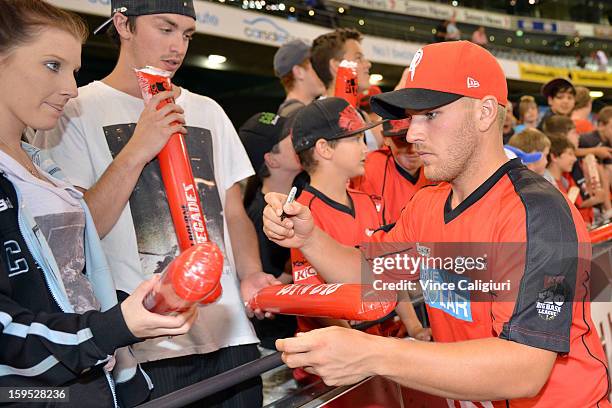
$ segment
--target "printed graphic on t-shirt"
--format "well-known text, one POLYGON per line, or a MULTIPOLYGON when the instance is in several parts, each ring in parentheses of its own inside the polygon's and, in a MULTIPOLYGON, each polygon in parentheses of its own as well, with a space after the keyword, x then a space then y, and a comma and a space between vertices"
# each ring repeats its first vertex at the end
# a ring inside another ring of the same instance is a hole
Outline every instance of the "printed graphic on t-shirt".
POLYGON ((89 310, 100 310, 100 305, 93 292, 91 284, 83 273, 85 265, 84 250, 84 240, 85 216, 83 212, 65 212, 34 217, 41 232, 47 241, 57 263, 68 298, 76 313, 82 314, 89 310))
POLYGON ((472 318, 470 291, 460 288, 459 281, 467 278, 439 269, 421 268, 420 279, 423 292, 424 300, 430 307, 438 309, 458 319, 471 322, 472 318))
MULTIPOLYGON (((160 272, 175 258, 179 251, 178 244, 169 209, 158 160, 156 159, 145 166, 129 200, 130 206, 135 228, 139 253, 143 269, 147 274, 160 272)), ((191 160, 192 171, 199 191, 209 237, 225 254, 222 206, 214 176, 214 165, 212 135, 208 129, 187 126, 188 134, 184 138, 191 160)), ((133 133, 136 124, 117 124, 103 128, 113 159, 125 145, 133 133)))

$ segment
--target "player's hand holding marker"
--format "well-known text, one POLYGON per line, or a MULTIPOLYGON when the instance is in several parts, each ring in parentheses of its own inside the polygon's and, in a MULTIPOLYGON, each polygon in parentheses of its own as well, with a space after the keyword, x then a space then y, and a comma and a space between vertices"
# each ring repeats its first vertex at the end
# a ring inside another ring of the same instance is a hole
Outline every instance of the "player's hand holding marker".
MULTIPOLYGON (((295 201, 297 190, 298 189, 294 186, 293 186, 290 191, 285 203, 285 205, 288 205, 295 201)), ((280 217, 280 220, 283 221, 288 215, 284 210, 280 217)))
POLYGON ((265 195, 265 199, 268 204, 264 210, 263 215, 264 231, 270 240, 284 247, 293 248, 302 248, 311 237, 314 229, 314 222, 309 208, 289 199, 287 195, 279 193, 269 193, 265 195))

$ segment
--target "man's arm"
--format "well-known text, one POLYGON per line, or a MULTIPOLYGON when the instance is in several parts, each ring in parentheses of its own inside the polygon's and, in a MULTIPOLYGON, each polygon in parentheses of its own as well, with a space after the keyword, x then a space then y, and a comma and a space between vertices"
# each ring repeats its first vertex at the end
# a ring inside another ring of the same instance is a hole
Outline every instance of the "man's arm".
POLYGON ((604 146, 596 146, 594 147, 582 147, 576 148, 575 153, 577 157, 583 157, 589 154, 593 154, 598 158, 602 160, 612 158, 612 148, 604 146))
POLYGON ((236 249, 234 254, 238 276, 242 280, 254 273, 262 272, 262 267, 257 244, 257 238, 254 227, 245 210, 241 199, 240 186, 236 183, 226 191, 225 204, 224 210, 231 241, 232 247, 236 249))
POLYGON ((98 181, 88 190, 83 189, 77 186, 80 191, 84 193, 84 198, 90 210, 100 238, 104 238, 113 227, 125 207, 142 171, 144 164, 132 159, 122 151, 109 166, 98 181))
POLYGON ((537 395, 548 379, 557 355, 557 353, 498 338, 489 338, 453 343, 409 342, 391 339, 376 355, 372 360, 374 372, 406 386, 443 397, 461 400, 498 400, 531 397, 537 395))
POLYGON ((295 338, 278 340, 276 346, 283 354, 283 359, 289 367, 307 367, 306 371, 319 375, 329 385, 339 385, 352 384, 372 375, 381 375, 408 387, 442 397, 460 400, 501 400, 535 396, 549 378, 557 353, 497 338, 490 338, 451 343, 434 343, 402 340, 368 335, 358 331, 332 327, 304 333, 295 338))
POLYGON ((255 293, 261 289, 270 285, 281 283, 273 275, 263 272, 258 245, 258 239, 254 227, 245 210, 242 202, 240 186, 236 183, 226 191, 224 212, 234 253, 234 257, 237 271, 241 284, 241 294, 244 301, 248 301, 255 293))
POLYGON ((175 133, 187 134, 184 125, 183 109, 175 104, 168 104, 158 111, 156 107, 162 100, 177 96, 179 87, 175 87, 172 91, 161 92, 153 97, 150 102, 146 104, 132 136, 129 141, 94 185, 87 190, 79 188, 84 194, 84 198, 91 212, 99 235, 102 239, 113 227, 124 209, 144 167, 166 144, 171 135, 175 133))
POLYGON ((312 236, 304 245, 301 249, 305 256, 317 271, 327 283, 361 283, 361 262, 365 262, 361 251, 353 247, 342 245, 319 228, 315 228, 312 236))

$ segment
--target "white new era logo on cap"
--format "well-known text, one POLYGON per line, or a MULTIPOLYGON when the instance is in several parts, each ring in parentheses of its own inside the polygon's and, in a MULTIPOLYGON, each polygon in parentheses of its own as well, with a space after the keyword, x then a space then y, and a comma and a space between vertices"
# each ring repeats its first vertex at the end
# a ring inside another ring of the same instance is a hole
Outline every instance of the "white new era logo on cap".
POLYGON ((480 83, 476 80, 470 77, 467 77, 467 88, 478 88, 480 85, 480 83))

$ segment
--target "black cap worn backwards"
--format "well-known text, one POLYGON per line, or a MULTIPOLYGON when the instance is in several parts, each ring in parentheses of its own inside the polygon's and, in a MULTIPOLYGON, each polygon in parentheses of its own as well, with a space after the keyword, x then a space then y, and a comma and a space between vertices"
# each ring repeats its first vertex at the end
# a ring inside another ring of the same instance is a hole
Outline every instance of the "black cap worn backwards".
POLYGON ((284 131, 284 125, 287 119, 273 113, 265 112, 255 114, 251 117, 239 128, 238 133, 253 167, 257 173, 264 163, 264 155, 272 150, 272 148, 288 135, 288 132, 284 131))
POLYGON ((196 19, 196 15, 193 3, 193 0, 111 0, 111 17, 93 31, 94 35, 105 31, 109 28, 115 13, 121 13, 126 16, 134 16, 158 14, 175 14, 184 15, 196 19))

